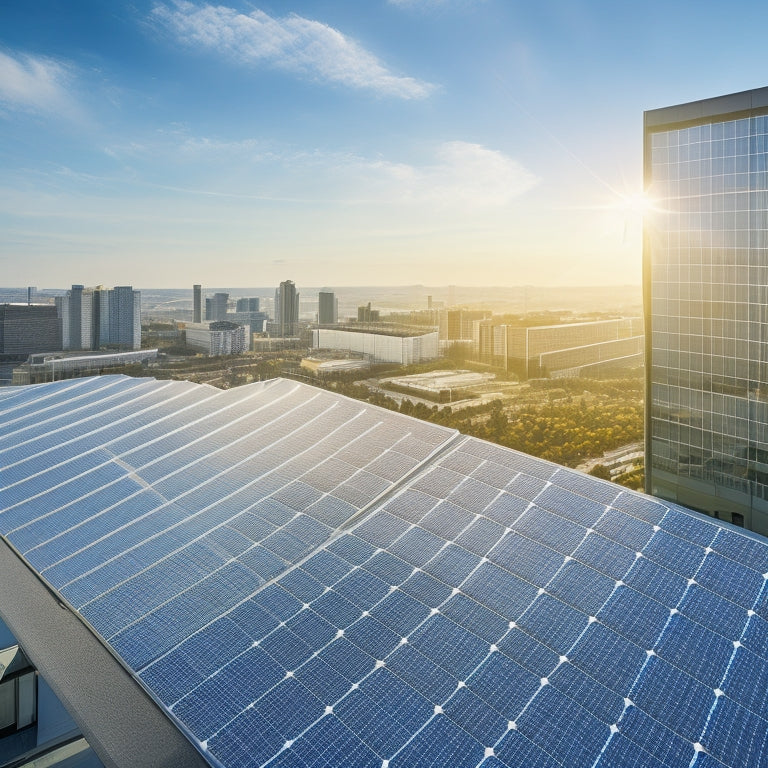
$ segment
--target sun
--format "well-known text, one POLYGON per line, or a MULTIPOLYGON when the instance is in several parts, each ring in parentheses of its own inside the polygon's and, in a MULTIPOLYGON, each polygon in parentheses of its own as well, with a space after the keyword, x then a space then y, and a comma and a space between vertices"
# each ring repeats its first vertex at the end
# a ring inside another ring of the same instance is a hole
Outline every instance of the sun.
POLYGON ((644 192, 634 192, 636 193, 619 194, 619 198, 615 204, 615 208, 629 214, 637 214, 644 216, 654 212, 662 212, 659 200, 644 192))

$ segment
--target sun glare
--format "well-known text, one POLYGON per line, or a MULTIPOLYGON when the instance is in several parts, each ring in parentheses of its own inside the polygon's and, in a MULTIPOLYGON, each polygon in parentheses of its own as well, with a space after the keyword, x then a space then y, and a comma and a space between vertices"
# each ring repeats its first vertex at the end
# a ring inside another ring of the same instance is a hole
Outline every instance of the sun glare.
POLYGON ((615 207, 623 212, 631 214, 639 214, 644 216, 653 212, 658 212, 662 210, 660 206, 660 201, 643 192, 628 194, 622 194, 620 195, 615 207))

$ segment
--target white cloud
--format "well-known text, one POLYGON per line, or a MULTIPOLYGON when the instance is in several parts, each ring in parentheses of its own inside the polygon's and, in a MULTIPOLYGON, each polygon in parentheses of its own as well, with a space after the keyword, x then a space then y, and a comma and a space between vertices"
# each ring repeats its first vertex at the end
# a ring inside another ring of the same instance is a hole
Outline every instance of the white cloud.
POLYGON ((440 144, 435 153, 436 162, 419 167, 398 163, 378 162, 371 167, 388 176, 394 184, 400 185, 403 198, 407 201, 421 201, 449 205, 455 204, 474 207, 503 207, 539 183, 537 177, 517 161, 501 152, 489 149, 479 144, 457 141, 440 144))
POLYGON ((501 210, 538 184, 537 176, 512 157, 479 144, 460 141, 444 142, 425 149, 420 162, 411 163, 385 158, 372 158, 352 153, 293 147, 270 141, 255 139, 226 140, 189 135, 183 130, 162 131, 131 144, 106 146, 103 151, 127 169, 139 169, 139 176, 146 182, 168 184, 160 180, 172 168, 177 176, 175 188, 197 194, 207 190, 205 194, 301 202, 341 203, 345 205, 407 207, 436 213, 457 210, 501 210))
POLYGON ((407 99, 425 98, 435 88, 431 84, 412 78, 394 74, 375 56, 334 28, 320 22, 293 14, 282 18, 272 17, 258 9, 246 15, 228 7, 208 5, 199 6, 180 0, 173 6, 159 5, 154 8, 153 16, 168 26, 184 43, 213 50, 243 65, 263 63, 311 78, 374 91, 380 94, 407 99))
POLYGON ((54 113, 72 118, 76 116, 78 110, 68 90, 70 71, 63 65, 50 59, 23 55, 16 57, 0 52, 0 104, 9 109, 34 112, 54 113))

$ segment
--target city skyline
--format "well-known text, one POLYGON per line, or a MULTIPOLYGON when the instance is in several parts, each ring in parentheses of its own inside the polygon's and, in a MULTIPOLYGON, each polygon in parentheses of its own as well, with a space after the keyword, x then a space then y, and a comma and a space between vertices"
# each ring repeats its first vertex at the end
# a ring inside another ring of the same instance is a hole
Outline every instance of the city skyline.
POLYGON ((750 2, 748 29, 710 3, 701 4, 694 19, 682 5, 607 6, 595 3, 518 6, 497 0, 378 0, 365 8, 341 0, 273 5, 227 1, 223 4, 139 1, 131 4, 45 3, 0 8, 0 225, 0 268, 7 284, 68 285, 75 271, 88 282, 183 287, 189 272, 206 285, 275 284, 289 275, 304 285, 497 284, 598 285, 640 283, 642 162, 637 124, 644 110, 761 86, 759 50, 759 31, 768 9, 750 2))

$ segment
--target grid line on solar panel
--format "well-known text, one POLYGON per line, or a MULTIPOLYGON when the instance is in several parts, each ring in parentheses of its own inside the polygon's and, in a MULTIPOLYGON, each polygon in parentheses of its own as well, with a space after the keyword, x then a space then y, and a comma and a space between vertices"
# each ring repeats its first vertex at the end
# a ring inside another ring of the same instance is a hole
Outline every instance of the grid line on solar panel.
MULTIPOLYGON (((207 507, 203 508, 203 510, 200 510, 196 513, 199 514, 211 508, 212 504, 207 507)), ((77 552, 72 553, 67 557, 71 557, 76 554, 77 554, 82 550, 77 550, 77 552)), ((252 484, 260 481, 261 478, 257 478, 250 483, 252 484)), ((195 488, 191 489, 186 493, 191 493, 196 489, 195 488)), ((172 500, 170 501, 166 500, 166 503, 169 504, 176 500, 172 500)), ((243 487, 238 487, 237 492, 241 491, 243 487)), ((344 427, 345 425, 344 424, 339 427, 336 429, 340 429, 344 427)), ((230 467, 227 471, 231 470, 234 467, 230 467)), ((294 454, 294 459, 297 455, 301 455, 299 454, 294 454)), ((221 500, 218 500, 218 501, 214 503, 220 503, 221 500)), ((143 519, 146 515, 139 519, 143 519)), ((134 546, 139 546, 138 544, 134 546)), ((150 514, 152 513, 148 513, 146 514, 150 514)), ((113 558, 110 559, 114 559, 114 556, 113 558)), ((309 450, 311 449, 306 449, 309 450)))
MULTIPOLYGON (((156 401, 154 406, 166 411, 169 407, 168 403, 159 397, 159 387, 145 387, 143 393, 127 392, 116 393, 108 402, 103 400, 92 404, 82 419, 76 421, 65 411, 61 417, 44 424, 35 424, 16 437, 16 442, 5 450, 4 464, 13 471, 13 478, 21 478, 33 474, 35 465, 41 463, 39 459, 35 462, 38 454, 46 453, 48 465, 62 463, 54 458, 57 454, 74 455, 85 450, 77 446, 93 444, 100 446, 105 443, 104 433, 115 429, 114 425, 126 421, 126 418, 119 418, 124 414, 143 413, 149 408, 139 408, 143 400, 156 401)), ((200 402, 200 394, 189 389, 178 395, 192 396, 196 402, 200 402)), ((172 393, 179 388, 166 385, 172 393)))
MULTIPOLYGON (((171 419, 176 419, 183 413, 200 405, 200 401, 176 410, 137 429, 130 431, 107 443, 101 443, 99 447, 104 448, 124 441, 132 435, 142 433, 145 429, 156 433, 155 437, 148 440, 144 437, 141 444, 145 448, 163 440, 167 440, 169 436, 187 430, 193 425, 205 421, 229 410, 234 404, 226 405, 195 419, 185 421, 179 426, 174 429, 159 430, 158 426, 161 422, 171 419)), ((255 411, 247 411, 234 422, 230 420, 214 430, 209 430, 208 435, 226 429, 234 423, 252 417, 255 411)), ((115 455, 125 459, 131 454, 131 450, 121 452, 117 450, 115 455)), ((163 451, 156 460, 167 459, 174 452, 163 451)), ((250 392, 246 399, 259 395, 260 391, 250 392)), ((267 403, 263 408, 268 408, 271 403, 267 403)), ((238 400, 234 405, 240 404, 238 400)), ((68 462, 62 462, 63 466, 68 462)))
POLYGON ((109 376, 80 379, 68 382, 69 386, 47 387, 40 387, 48 391, 43 396, 35 392, 35 388, 31 387, 24 393, 29 395, 22 403, 16 402, 0 412, 0 416, 10 413, 12 417, 2 419, 2 424, 11 424, 28 417, 27 406, 29 406, 29 413, 33 413, 38 417, 46 412, 62 406, 72 408, 71 404, 98 393, 103 389, 107 389, 119 385, 121 381, 124 385, 135 386, 136 380, 128 382, 126 377, 118 377, 109 376), (75 396, 71 396, 74 390, 75 396))
MULTIPOLYGON (((342 577, 344 578, 347 578, 348 574, 347 576, 342 577)), ((353 570, 354 570, 354 569, 353 568, 353 570)), ((342 578, 342 580, 343 580, 343 579, 342 578)))
POLYGON ((754 539, 743 532, 724 528, 720 528, 712 546, 717 553, 729 560, 734 561, 762 575, 768 571, 768 547, 761 542, 754 539))
MULTIPOLYGON (((724 637, 719 641, 720 650, 717 657, 713 658, 713 648, 707 647, 693 661, 697 669, 691 669, 691 642, 681 638, 679 631, 667 640, 664 635, 670 627, 679 626, 679 610, 676 608, 671 611, 656 641, 647 652, 647 656, 627 695, 634 705, 639 691, 644 690, 638 687, 644 679, 647 668, 658 669, 666 668, 671 670, 664 675, 675 674, 677 683, 673 686, 662 686, 668 691, 667 696, 674 692, 678 699, 677 711, 684 713, 677 715, 676 727, 672 728, 668 725, 669 712, 645 712, 645 716, 654 718, 661 727, 667 728, 693 745, 698 735, 697 745, 704 741, 708 726, 715 712, 720 699, 725 698, 720 689, 724 686, 738 649, 740 643, 731 639, 730 645, 724 637), (698 716, 698 722, 701 723, 702 716, 700 712, 693 713, 690 702, 702 700, 699 693, 693 695, 690 691, 691 686, 698 686, 697 691, 712 690, 714 699, 698 734, 696 733, 694 715, 698 716), (678 652, 670 650, 669 642, 676 643, 683 642, 683 647, 678 652), (721 679, 720 686, 714 688, 719 670, 721 679), (703 669, 709 666, 709 672, 702 674, 703 669), (654 648, 659 650, 658 656, 654 648), (702 676, 708 678, 704 682, 702 676), (680 733, 681 729, 688 732, 680 733), (727 663, 724 656, 728 656, 727 663)), ((709 645, 704 628, 692 629, 694 643, 709 645)), ((697 585, 690 583, 679 599, 678 606, 682 606, 689 588, 697 585)), ((607 749, 615 733, 612 732, 602 751, 607 749)), ((651 697, 645 704, 658 706, 651 697)), ((694 576, 704 566, 702 560, 694 576)), ((617 728, 621 723, 624 713, 617 723, 617 728)), ((746 633, 746 625, 739 635, 746 633)), ((768 730, 768 719, 765 725, 768 730)), ((710 631, 715 638, 716 633, 710 631)))
POLYGON ((600 480, 594 481, 592 477, 568 468, 558 467, 550 479, 550 483, 564 488, 583 497, 596 501, 604 505, 611 505, 618 495, 616 484, 600 480))
MULTIPOLYGON (((750 620, 756 616, 754 609, 759 603, 761 595, 757 594, 751 611, 751 615, 737 641, 733 642, 732 652, 726 668, 715 691, 715 696, 706 721, 701 731, 698 743, 710 747, 710 724, 720 717, 722 710, 727 709, 732 713, 742 710, 748 714, 741 718, 752 719, 753 726, 758 718, 761 723, 759 727, 763 733, 768 733, 768 697, 765 684, 768 679, 768 666, 754 663, 753 654, 740 643, 745 638, 750 620), (756 673, 759 683, 755 684, 756 673), (745 685, 747 679, 749 684, 745 685)), ((715 733, 711 737, 714 748, 717 739, 722 740, 722 736, 715 733)), ((763 591, 768 591, 768 580, 763 585, 763 591)))
MULTIPOLYGON (((156 608, 149 612, 154 614, 154 612, 163 608, 163 607, 172 601, 168 600, 156 608)), ((137 619, 127 626, 129 627, 133 624, 137 624, 141 622, 145 617, 150 614, 145 614, 145 615, 137 619)), ((297 557, 295 559, 297 560, 304 555, 308 554, 309 550, 303 550, 297 553, 297 557)), ((86 605, 81 606, 81 609, 88 611, 90 607, 88 603, 84 604, 86 605)), ((123 584, 128 584, 130 588, 130 579, 120 583, 123 584)), ((112 587, 107 593, 112 591, 116 587, 112 587)), ((218 568, 211 573, 216 574, 218 568)), ((188 589, 194 588, 194 584, 193 587, 189 587, 188 589)), ((124 630, 127 628, 125 627, 122 629, 124 630)), ((201 583, 204 579, 203 580, 197 583, 201 583)), ((183 595, 185 592, 180 593, 183 595)), ((184 590, 187 591, 189 590, 184 590)), ((89 601, 92 602, 94 601, 89 601)))
POLYGON ((6 466, 12 466, 35 454, 48 454, 78 441, 84 436, 96 435, 105 430, 128 421, 150 410, 165 407, 169 402, 179 398, 193 396, 196 403, 201 401, 200 392, 189 386, 178 387, 175 382, 155 382, 151 380, 143 380, 154 383, 145 385, 138 394, 134 389, 118 391, 109 397, 92 404, 89 408, 83 407, 77 410, 89 410, 85 418, 73 420, 71 411, 66 411, 61 416, 35 422, 36 430, 24 439, 17 440, 14 445, 1 449, 0 453, 12 452, 15 460, 12 464, 7 462, 6 466), (96 429, 83 432, 82 427, 90 422, 99 423, 106 420, 106 425, 101 425, 96 429), (54 435, 58 436, 51 446, 42 450, 33 444, 37 442, 49 443, 54 435), (150 405, 135 409, 136 404, 142 404, 146 399, 150 400, 150 405), (108 415, 117 412, 118 418, 108 415), (74 437, 68 437, 66 433, 73 433, 74 437), (120 412, 127 412, 126 415, 120 416, 120 412), (19 450, 26 445, 28 450, 19 450), (156 397, 156 402, 151 402, 156 397))
MULTIPOLYGON (((11 537, 14 531, 57 512, 81 499, 86 498, 102 488, 112 486, 128 476, 126 472, 109 460, 103 461, 98 457, 86 456, 79 463, 87 467, 72 477, 62 478, 60 482, 55 482, 43 488, 43 479, 37 478, 40 490, 21 499, 19 494, 13 495, 9 492, 4 491, 5 500, 13 502, 0 511, 0 522, 3 526, 3 534, 11 537), (98 482, 85 494, 79 486, 82 479, 90 476, 97 478, 98 482), (53 508, 49 510, 42 508, 43 500, 48 500, 53 508), (111 479, 107 480, 100 477, 100 473, 109 475, 111 479)), ((60 478, 53 477, 54 482, 60 478)))
MULTIPOLYGON (((98 470, 100 466, 105 466, 110 464, 114 464, 116 460, 125 458, 125 456, 115 456, 114 454, 100 464, 96 465, 92 470, 98 470)), ((60 486, 68 482, 80 481, 86 473, 82 473, 73 478, 69 478, 64 482, 50 487, 49 492, 60 486)), ((82 455, 79 455, 63 463, 71 465, 74 462, 82 460, 82 455)), ((93 451, 87 452, 85 455, 96 452, 103 452, 105 447, 101 446, 93 451)), ((36 494, 28 499, 29 500, 39 498, 42 494, 36 494)), ((52 472, 57 472, 57 467, 52 467, 47 471, 52 472)), ((16 505, 6 506, 5 513, 16 505)), ((162 439, 162 436, 155 439, 158 440, 162 439)), ((161 461, 161 457, 158 457, 157 461, 161 461)), ((183 467, 176 471, 183 471, 183 467)), ((155 442, 153 439, 150 443, 155 442)), ((104 484, 109 486, 109 483, 104 484)), ((181 427, 177 429, 184 429, 181 427)), ((57 509, 52 512, 58 511, 57 509)))

